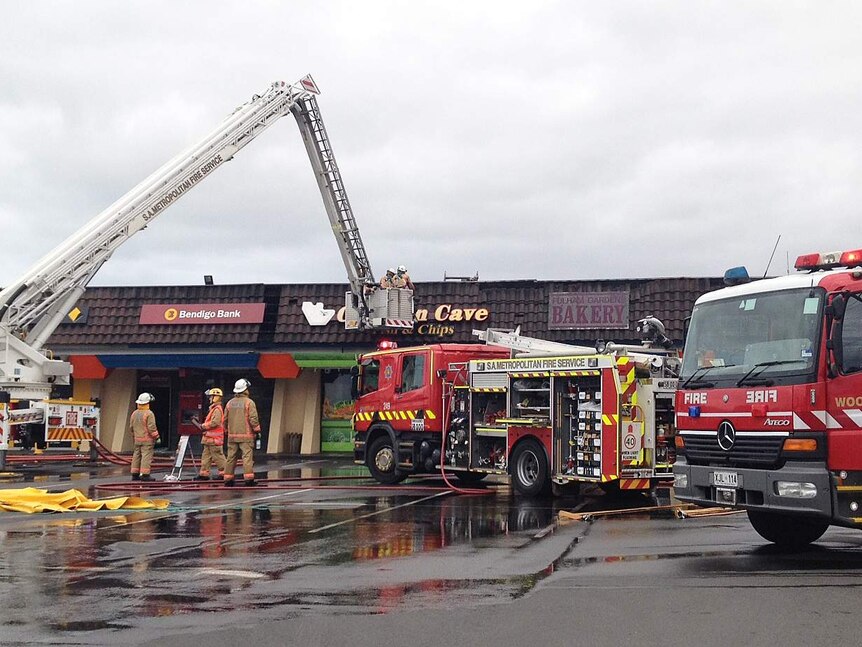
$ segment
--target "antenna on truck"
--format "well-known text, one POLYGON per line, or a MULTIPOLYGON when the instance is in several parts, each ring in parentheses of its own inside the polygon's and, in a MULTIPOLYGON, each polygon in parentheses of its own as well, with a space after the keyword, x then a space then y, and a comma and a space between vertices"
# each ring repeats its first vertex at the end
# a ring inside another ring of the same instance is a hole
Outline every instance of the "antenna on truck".
POLYGON ((776 250, 782 236, 779 234, 766 267, 764 274, 762 278, 766 278, 768 271, 774 256, 776 250))

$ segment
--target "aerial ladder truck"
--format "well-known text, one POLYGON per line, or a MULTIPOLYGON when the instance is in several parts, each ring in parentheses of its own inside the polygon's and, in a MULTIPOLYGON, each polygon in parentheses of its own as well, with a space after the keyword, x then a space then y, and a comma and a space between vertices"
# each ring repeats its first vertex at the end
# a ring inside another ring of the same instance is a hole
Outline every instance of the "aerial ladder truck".
POLYGON ((98 409, 91 403, 67 403, 49 400, 54 386, 70 384, 71 365, 44 348, 46 341, 74 306, 100 268, 121 245, 197 185, 283 116, 292 114, 298 124, 348 276, 345 327, 352 329, 413 327, 412 291, 405 289, 375 289, 374 277, 315 98, 320 93, 310 74, 294 84, 274 82, 267 91, 238 107, 218 126, 197 143, 177 155, 85 225, 0 292, 0 467, 4 464, 13 426, 45 424, 47 441, 49 418, 61 430, 79 429, 79 440, 98 436, 98 409), (17 407, 10 406, 11 399, 17 401, 17 407))

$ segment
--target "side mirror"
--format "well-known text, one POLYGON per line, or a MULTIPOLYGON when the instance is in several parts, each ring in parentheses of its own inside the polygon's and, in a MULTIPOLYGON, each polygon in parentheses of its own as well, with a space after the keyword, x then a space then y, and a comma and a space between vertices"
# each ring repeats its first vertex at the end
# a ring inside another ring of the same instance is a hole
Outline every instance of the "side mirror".
POLYGON ((436 372, 437 377, 440 379, 445 379, 445 378, 447 374, 447 370, 445 369, 438 369, 436 372))
POLYGON ((360 375, 359 366, 355 366, 350 369, 351 379, 351 398, 356 401, 360 395, 360 390, 359 385, 360 375))
POLYGON ((832 298, 831 306, 834 319, 839 321, 843 320, 846 309, 847 302, 845 298, 841 293, 832 298))
POLYGON ((827 349, 831 356, 833 361, 828 362, 828 377, 836 377, 840 372, 843 365, 843 319, 846 309, 847 302, 844 296, 839 294, 834 297, 829 307, 831 310, 832 321, 828 332, 829 336, 826 342, 827 349))

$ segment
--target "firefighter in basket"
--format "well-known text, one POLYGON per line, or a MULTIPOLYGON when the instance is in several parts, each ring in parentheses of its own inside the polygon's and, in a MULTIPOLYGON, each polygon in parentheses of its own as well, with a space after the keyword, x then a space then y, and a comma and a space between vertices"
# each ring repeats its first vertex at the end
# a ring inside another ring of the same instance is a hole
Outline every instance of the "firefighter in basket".
POLYGON ((139 395, 135 402, 137 407, 130 417, 129 429, 134 439, 134 449, 131 467, 131 477, 133 481, 149 481, 153 480, 150 472, 155 443, 159 440, 159 435, 154 414, 150 409, 150 405, 155 399, 151 393, 144 392, 139 395))
POLYGON ((394 280, 395 282, 396 272, 394 268, 389 268, 379 282, 379 286, 384 289, 387 289, 395 287, 394 280))
POLYGON ((220 478, 224 476, 226 460, 223 450, 224 440, 224 411, 222 403, 223 391, 219 388, 211 388, 204 393, 209 397, 210 406, 203 424, 196 417, 192 417, 192 423, 199 429, 203 431, 201 465, 199 474, 193 480, 200 481, 210 480, 212 463, 215 463, 220 478))
POLYGON ((256 405, 249 395, 250 382, 245 379, 238 379, 235 384, 233 391, 235 395, 227 404, 225 408, 225 425, 228 437, 226 465, 224 476, 224 486, 234 486, 235 470, 238 454, 242 454, 244 485, 249 486, 256 485, 254 477, 253 449, 256 435, 260 433, 261 429, 256 405))
POLYGON ((414 285, 407 270, 406 266, 402 265, 399 265, 395 276, 392 282, 393 287, 400 288, 406 288, 411 290, 415 289, 414 285))

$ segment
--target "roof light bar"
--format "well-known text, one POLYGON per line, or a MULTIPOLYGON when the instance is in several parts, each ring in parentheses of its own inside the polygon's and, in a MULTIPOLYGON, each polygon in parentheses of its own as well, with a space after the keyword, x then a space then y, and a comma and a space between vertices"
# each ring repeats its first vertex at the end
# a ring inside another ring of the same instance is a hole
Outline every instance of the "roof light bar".
POLYGON ((796 260, 794 267, 798 270, 806 270, 811 271, 829 269, 840 267, 851 267, 862 266, 862 248, 857 250, 828 252, 822 253, 812 253, 799 256, 796 260))

